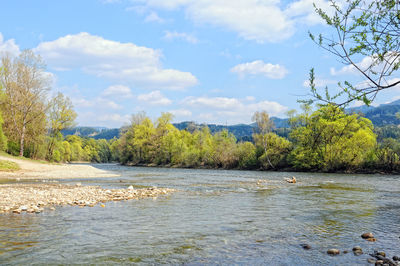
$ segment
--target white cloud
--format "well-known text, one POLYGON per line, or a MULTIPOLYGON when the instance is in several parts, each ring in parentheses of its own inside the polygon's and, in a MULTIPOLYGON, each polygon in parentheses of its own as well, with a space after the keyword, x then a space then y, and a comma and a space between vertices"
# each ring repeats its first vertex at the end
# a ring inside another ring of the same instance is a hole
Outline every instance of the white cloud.
POLYGON ((163 23, 166 21, 163 18, 159 17, 157 13, 153 11, 154 12, 150 12, 150 14, 148 14, 145 18, 145 22, 150 22, 163 23))
POLYGON ((122 85, 114 85, 110 86, 103 91, 101 95, 106 97, 108 96, 122 98, 132 98, 133 96, 130 88, 126 86, 122 85))
POLYGON ((275 65, 270 63, 265 63, 261 60, 257 60, 255 61, 241 64, 237 65, 231 69, 231 73, 232 72, 237 74, 242 78, 248 75, 252 75, 253 76, 258 75, 262 75, 267 77, 271 79, 280 79, 284 78, 287 74, 288 72, 286 68, 285 67, 278 64, 275 65))
POLYGON ((17 56, 20 54, 20 50, 18 44, 17 46, 14 39, 10 39, 6 41, 5 41, 3 36, 1 32, 0 34, 0 55, 3 54, 8 53, 13 56, 17 56))
POLYGON ((122 109, 122 106, 118 104, 111 100, 106 99, 101 97, 96 97, 98 98, 88 100, 83 98, 73 98, 72 96, 71 100, 75 107, 80 108, 94 108, 92 107, 100 108, 104 110, 110 109, 114 110, 118 110, 122 109))
MULTIPOLYGON (((383 62, 379 63, 381 64, 377 64, 377 57, 375 56, 365 56, 360 62, 356 63, 357 67, 361 69, 363 71, 367 73, 372 73, 371 70, 378 73, 382 71, 383 69, 389 67, 383 62)), ((342 69, 336 70, 335 68, 331 68, 330 71, 331 75, 335 76, 340 75, 360 75, 360 73, 354 65, 347 65, 340 68, 342 69)), ((388 52, 385 57, 385 60, 391 63, 394 63, 399 62, 400 58, 399 52, 393 51, 392 52, 388 52)))
POLYGON ((283 117, 288 108, 276 102, 269 101, 247 102, 254 99, 247 97, 243 99, 220 97, 188 97, 181 103, 194 113, 198 114, 196 118, 202 120, 197 122, 220 123, 227 123, 231 124, 244 123, 250 123, 251 116, 257 111, 267 111, 272 116, 276 116, 283 117))
MULTIPOLYGON (((313 25, 323 23, 323 21, 319 15, 314 11, 313 3, 319 8, 328 12, 329 16, 333 14, 333 9, 330 2, 322 0, 299 0, 301 1, 296 1, 289 4, 289 6, 284 10, 285 14, 295 20, 300 21, 308 25, 313 25)), ((340 0, 336 2, 340 5, 340 0)))
POLYGON ((80 69, 86 73, 101 77, 127 82, 137 87, 150 88, 175 89, 180 90, 197 84, 197 78, 190 73, 172 69, 163 69, 160 61, 162 54, 160 51, 145 47, 138 46, 132 43, 122 43, 105 39, 99 36, 90 35, 89 33, 80 33, 75 35, 68 35, 60 38, 54 41, 41 43, 33 50, 42 55, 51 68, 73 69, 80 69))
POLYGON ((177 118, 187 118, 192 116, 192 112, 188 110, 184 109, 178 109, 169 111, 171 113, 177 118))
POLYGON ((231 0, 228 2, 224 0, 133 0, 134 3, 140 4, 148 9, 153 9, 174 10, 183 9, 187 17, 198 24, 208 24, 235 32, 241 37, 247 40, 253 40, 261 43, 268 42, 278 42, 287 39, 292 36, 295 31, 295 27, 301 24, 306 25, 311 25, 322 22, 314 12, 313 1, 316 5, 325 9, 330 9, 329 2, 324 0, 302 0, 296 1, 286 6, 282 5, 281 1, 277 0, 231 0))
POLYGON ((186 33, 180 33, 175 31, 171 32, 169 31, 165 31, 164 39, 171 41, 175 39, 177 39, 185 41, 189 43, 195 44, 198 43, 198 39, 194 36, 190 34, 186 33))
POLYGON ((184 104, 189 106, 196 107, 202 107, 218 109, 229 109, 234 108, 240 104, 239 100, 234 98, 216 97, 211 98, 207 97, 188 97, 183 100, 184 104))
POLYGON ((153 91, 147 94, 142 94, 137 97, 139 101, 142 101, 152 105, 164 106, 169 105, 173 102, 163 95, 162 95, 160 91, 153 91))

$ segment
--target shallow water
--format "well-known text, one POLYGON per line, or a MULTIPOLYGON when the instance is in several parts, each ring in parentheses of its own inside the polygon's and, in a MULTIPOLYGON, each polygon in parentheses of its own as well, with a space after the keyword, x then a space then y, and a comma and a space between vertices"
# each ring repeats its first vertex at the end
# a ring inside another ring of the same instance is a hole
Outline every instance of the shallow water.
POLYGON ((108 178, 85 180, 60 180, 61 184, 80 182, 84 185, 98 185, 111 188, 159 186, 180 189, 177 193, 161 198, 106 203, 106 207, 59 207, 54 211, 48 210, 40 214, 0 214, 0 264, 183 264, 195 265, 210 264, 285 265, 334 265, 365 264, 369 255, 354 256, 352 252, 333 257, 326 254, 327 249, 334 248, 349 250, 356 245, 361 246, 366 254, 377 250, 384 250, 388 256, 400 255, 400 176, 291 173, 150 168, 126 167, 109 164, 93 165, 122 175, 118 178, 108 178), (373 243, 362 240, 360 234, 372 231, 378 240, 373 243), (296 175, 298 184, 287 184, 281 180, 296 175), (302 250, 301 243, 312 245, 312 250, 302 250), (265 185, 257 186, 258 179, 266 180, 265 185))

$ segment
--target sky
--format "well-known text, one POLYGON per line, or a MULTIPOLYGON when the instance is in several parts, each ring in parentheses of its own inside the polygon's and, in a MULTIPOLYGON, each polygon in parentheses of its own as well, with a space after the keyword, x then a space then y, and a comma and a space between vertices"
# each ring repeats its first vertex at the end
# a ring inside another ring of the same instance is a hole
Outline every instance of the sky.
MULTIPOLYGON (((75 0, 62 1, 40 0, 2 1, 0 21, 0 54, 9 53, 16 56, 24 49, 31 49, 42 57, 47 65, 47 71, 52 78, 52 93, 61 92, 71 99, 78 114, 77 123, 81 126, 119 127, 129 123, 131 115, 142 111, 155 120, 163 111, 174 114, 174 122, 193 121, 200 123, 233 124, 250 123, 254 111, 267 111, 270 115, 283 118, 288 110, 299 109, 298 99, 305 99, 309 91, 307 83, 310 68, 315 67, 318 87, 337 87, 337 82, 348 78, 356 80, 360 78, 351 67, 342 65, 335 57, 314 44, 307 33, 331 33, 314 11, 313 4, 328 10, 328 1, 320 0, 150 0, 75 0)), ((386 103, 400 98, 399 87, 379 94, 374 104, 386 103)))

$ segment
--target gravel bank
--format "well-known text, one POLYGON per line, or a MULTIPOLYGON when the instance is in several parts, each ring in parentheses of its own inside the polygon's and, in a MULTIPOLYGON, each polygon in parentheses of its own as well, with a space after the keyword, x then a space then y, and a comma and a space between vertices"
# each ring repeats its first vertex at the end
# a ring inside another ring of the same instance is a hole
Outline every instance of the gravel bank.
POLYGON ((99 204, 111 201, 118 201, 135 199, 152 198, 169 194, 175 191, 174 189, 158 188, 134 189, 132 186, 127 189, 105 189, 95 186, 68 185, 54 184, 4 184, 0 186, 0 213, 20 213, 24 212, 35 213, 39 213, 48 208, 53 208, 58 205, 87 206, 92 207, 99 204))

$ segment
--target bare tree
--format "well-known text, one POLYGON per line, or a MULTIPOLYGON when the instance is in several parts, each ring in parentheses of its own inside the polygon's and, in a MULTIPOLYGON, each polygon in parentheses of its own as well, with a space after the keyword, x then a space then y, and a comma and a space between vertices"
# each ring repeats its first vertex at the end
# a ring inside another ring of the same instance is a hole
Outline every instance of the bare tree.
MULTIPOLYGON (((17 57, 5 56, 1 59, 2 69, 0 76, 0 81, 3 87, 4 99, 1 100, 5 123, 8 128, 9 135, 19 141, 20 147, 19 155, 23 157, 24 151, 24 146, 28 127, 34 129, 36 120, 44 120, 47 107, 46 100, 46 96, 49 89, 49 79, 45 72, 45 66, 40 56, 35 55, 31 50, 25 50, 17 57)), ((38 125, 44 123, 37 123, 38 125)))

